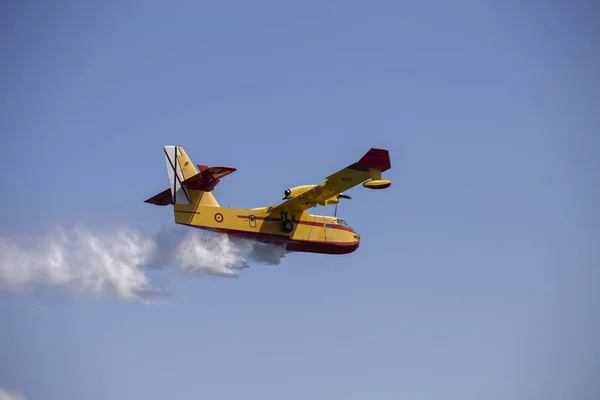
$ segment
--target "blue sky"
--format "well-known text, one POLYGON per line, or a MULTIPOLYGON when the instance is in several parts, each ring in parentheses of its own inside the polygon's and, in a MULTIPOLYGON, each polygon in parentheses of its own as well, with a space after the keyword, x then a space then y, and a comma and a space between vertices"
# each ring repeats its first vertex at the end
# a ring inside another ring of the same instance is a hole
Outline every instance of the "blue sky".
MULTIPOLYGON (((150 236, 173 223, 171 210, 147 205, 142 201, 168 186, 161 146, 181 143, 196 163, 235 166, 239 170, 221 182, 214 193, 222 206, 255 207, 278 203, 287 187, 315 182, 358 159, 371 147, 388 148, 392 157, 391 188, 376 193, 357 187, 338 211, 361 235, 361 248, 348 256, 289 255, 277 266, 251 264, 237 280, 202 277, 168 269, 148 272, 149 276, 174 284, 172 305, 153 306, 102 299, 71 298, 44 292, 45 288, 0 291, 0 386, 19 392, 28 399, 234 398, 411 399, 525 399, 594 398, 600 389, 591 381, 599 367, 597 293, 599 251, 598 118, 600 58, 595 48, 597 7, 590 3, 548 2, 322 2, 234 1, 221 3, 141 1, 72 2, 6 1, 1 6, 0 112, 1 180, 0 234, 6 239, 42 235, 54 226, 123 224, 150 236)), ((332 214, 330 207, 312 211, 332 214)))

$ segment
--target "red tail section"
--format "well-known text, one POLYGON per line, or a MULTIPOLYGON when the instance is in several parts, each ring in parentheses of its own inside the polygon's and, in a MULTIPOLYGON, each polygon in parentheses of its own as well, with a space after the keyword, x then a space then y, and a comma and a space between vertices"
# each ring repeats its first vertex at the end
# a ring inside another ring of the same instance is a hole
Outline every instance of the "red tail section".
POLYGON ((185 181, 184 184, 189 190, 199 190, 209 192, 213 191, 215 187, 220 181, 221 178, 234 172, 238 169, 229 166, 209 167, 205 165, 197 164, 199 173, 185 181))

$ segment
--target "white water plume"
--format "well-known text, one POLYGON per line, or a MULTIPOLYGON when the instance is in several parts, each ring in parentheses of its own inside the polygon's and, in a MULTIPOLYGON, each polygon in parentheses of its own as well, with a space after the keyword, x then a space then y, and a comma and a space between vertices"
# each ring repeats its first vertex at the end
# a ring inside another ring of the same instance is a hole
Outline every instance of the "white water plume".
POLYGON ((248 267, 248 260, 268 264, 279 264, 282 258, 286 255, 287 251, 282 247, 240 240, 232 239, 226 235, 201 236, 192 232, 177 246, 176 257, 180 268, 185 271, 209 275, 224 276, 237 276, 237 272, 242 269, 248 267))
POLYGON ((219 234, 208 236, 202 236, 191 230, 180 231, 174 229, 162 232, 153 238, 144 236, 135 230, 127 228, 105 231, 76 227, 70 229, 58 228, 48 234, 35 237, 15 238, 0 238, 0 289, 18 291, 46 286, 63 287, 73 295, 96 298, 111 298, 125 301, 150 302, 157 296, 168 294, 165 290, 153 284, 146 273, 148 269, 166 267, 171 265, 183 271, 215 276, 235 276, 252 261, 268 264, 278 264, 287 252, 280 247, 230 239, 227 235, 219 234))
POLYGON ((15 391, 6 389, 7 388, 0 387, 0 400, 24 400, 26 399, 22 395, 15 391))
POLYGON ((109 297, 124 300, 140 301, 152 297, 158 290, 152 287, 146 275, 139 267, 144 264, 153 253, 156 245, 152 240, 143 237, 136 231, 124 228, 113 232, 92 231, 79 227, 70 229, 58 228, 45 235, 35 237, 13 238, 0 238, 0 287, 11 290, 22 290, 40 286, 65 286, 72 294, 90 297, 109 297))

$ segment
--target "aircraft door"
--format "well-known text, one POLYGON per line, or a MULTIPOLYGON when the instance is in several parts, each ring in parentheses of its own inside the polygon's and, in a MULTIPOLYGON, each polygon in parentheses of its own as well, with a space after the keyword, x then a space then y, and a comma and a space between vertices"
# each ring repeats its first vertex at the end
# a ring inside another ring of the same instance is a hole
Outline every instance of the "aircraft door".
POLYGON ((306 220, 310 221, 310 225, 306 229, 306 233, 302 240, 311 241, 327 241, 326 234, 325 225, 322 217, 316 216, 311 216, 306 220))
POLYGON ((255 215, 249 215, 248 219, 249 223, 249 225, 251 228, 255 228, 256 226, 256 219, 255 215))

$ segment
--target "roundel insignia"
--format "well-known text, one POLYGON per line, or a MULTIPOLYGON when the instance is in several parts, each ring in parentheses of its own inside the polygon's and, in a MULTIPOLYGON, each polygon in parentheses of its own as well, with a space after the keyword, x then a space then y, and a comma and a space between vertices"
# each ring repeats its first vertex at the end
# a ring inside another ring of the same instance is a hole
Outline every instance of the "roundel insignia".
POLYGON ((216 213, 214 216, 215 221, 219 223, 221 223, 222 222, 224 218, 222 214, 220 213, 216 213))

